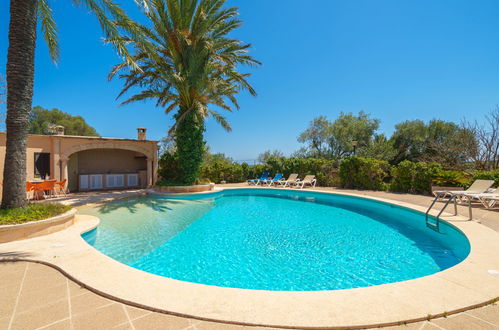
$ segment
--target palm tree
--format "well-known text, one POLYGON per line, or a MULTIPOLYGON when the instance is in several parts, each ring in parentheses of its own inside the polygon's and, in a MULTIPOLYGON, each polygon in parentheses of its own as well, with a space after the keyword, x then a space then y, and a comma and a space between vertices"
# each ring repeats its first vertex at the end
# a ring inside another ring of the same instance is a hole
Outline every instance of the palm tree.
MULTIPOLYGON (((49 49, 51 58, 55 63, 59 58, 59 51, 56 25, 49 4, 49 0, 11 0, 10 5, 9 45, 7 63, 7 110, 6 125, 7 135, 3 182, 2 208, 23 207, 26 203, 25 192, 26 182, 26 154, 29 114, 31 110, 34 79, 34 63, 36 35, 38 19, 42 24, 42 32, 49 49)), ((71 0, 78 5, 83 5, 94 13, 107 38, 113 39, 113 44, 120 55, 125 56, 129 65, 134 65, 129 59, 127 48, 124 43, 118 37, 121 31, 125 31, 140 41, 140 35, 136 34, 136 26, 112 0, 71 0)))
POLYGON ((237 8, 224 8, 225 0, 145 0, 144 13, 151 23, 150 27, 140 26, 146 42, 137 42, 133 37, 126 34, 122 35, 122 42, 128 42, 133 48, 133 59, 140 69, 131 66, 126 62, 115 66, 110 75, 110 79, 117 74, 125 80, 123 89, 118 98, 131 89, 139 89, 139 92, 126 99, 122 104, 154 98, 158 107, 164 108, 166 113, 174 113, 175 123, 170 131, 175 137, 179 172, 176 182, 184 184, 193 184, 197 181, 204 147, 205 118, 211 116, 227 130, 231 130, 229 123, 215 108, 231 111, 239 107, 236 96, 242 89, 247 90, 253 95, 257 95, 246 79, 250 75, 238 72, 240 65, 256 65, 261 64, 248 55, 250 45, 227 36, 241 25, 237 8))

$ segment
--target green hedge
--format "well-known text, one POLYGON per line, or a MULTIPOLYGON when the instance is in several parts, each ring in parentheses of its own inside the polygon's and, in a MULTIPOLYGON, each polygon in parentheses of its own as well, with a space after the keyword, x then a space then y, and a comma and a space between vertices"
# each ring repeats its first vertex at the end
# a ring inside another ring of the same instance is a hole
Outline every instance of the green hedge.
MULTIPOLYGON (((368 158, 356 157, 348 157, 343 159, 340 164, 331 160, 312 158, 300 158, 270 157, 265 164, 250 165, 246 163, 237 163, 222 154, 206 155, 200 169, 200 183, 211 182, 219 183, 223 181, 230 183, 237 183, 260 177, 263 172, 268 172, 272 175, 282 173, 286 178, 292 173, 297 173, 301 178, 308 174, 312 174, 316 176, 319 186, 375 190, 387 190, 398 192, 425 194, 430 194, 432 185, 468 187, 472 182, 478 179, 495 179, 495 187, 499 186, 499 170, 491 171, 475 171, 471 172, 448 170, 443 170, 441 165, 437 163, 403 161, 397 165, 391 166, 385 161, 368 158)), ((175 155, 167 153, 160 158, 159 166, 160 185, 177 183, 175 175, 178 171, 175 155)))
POLYGON ((388 176, 390 167, 387 161, 384 161, 375 159, 358 157, 346 157, 341 161, 339 173, 340 179, 341 187, 357 189, 380 190, 386 190, 386 185, 385 180, 388 176))
POLYGON ((442 171, 441 165, 437 163, 413 162, 406 160, 392 167, 390 172, 392 177, 390 187, 390 191, 412 193, 431 193, 431 188, 433 180, 437 174, 442 171))
POLYGON ((472 176, 471 176, 469 184, 476 180, 481 179, 491 180, 495 180, 494 188, 495 187, 499 187, 499 169, 495 169, 497 170, 487 171, 476 171, 472 172, 472 176))

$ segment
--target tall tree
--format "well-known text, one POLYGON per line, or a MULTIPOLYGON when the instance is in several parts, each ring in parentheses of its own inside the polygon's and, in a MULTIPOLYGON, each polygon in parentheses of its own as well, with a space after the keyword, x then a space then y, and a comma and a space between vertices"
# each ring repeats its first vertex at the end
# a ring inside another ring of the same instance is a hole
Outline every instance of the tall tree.
POLYGON ((237 18, 238 14, 237 8, 224 8, 226 0, 145 0, 146 7, 143 12, 150 22, 150 27, 140 26, 148 41, 141 44, 128 34, 123 34, 123 40, 128 42, 133 47, 134 57, 139 69, 124 63, 117 65, 111 73, 110 78, 119 73, 124 80, 124 87, 118 98, 132 88, 138 88, 140 92, 125 100, 122 104, 154 98, 158 107, 164 108, 166 113, 174 113, 175 124, 171 130, 174 134, 179 171, 177 182, 184 184, 194 184, 198 178, 203 155, 204 144, 205 119, 211 116, 227 130, 231 129, 229 123, 215 108, 231 111, 234 107, 239 108, 236 97, 242 88, 249 91, 253 95, 257 95, 246 79, 250 74, 238 72, 240 65, 259 65, 258 61, 254 60, 248 53, 250 45, 229 37, 229 34, 241 26, 242 22, 237 18))
POLYGON ((379 119, 374 119, 368 114, 361 110, 357 115, 350 113, 340 113, 340 115, 332 124, 331 130, 332 132, 331 138, 329 142, 332 156, 333 159, 338 159, 353 153, 354 149, 353 141, 357 141, 357 147, 359 150, 366 147, 370 144, 375 133, 379 127, 379 119))
POLYGON ((327 156, 329 149, 329 142, 331 138, 332 130, 332 123, 324 116, 319 116, 311 121, 308 128, 298 136, 298 142, 306 144, 306 148, 299 151, 299 153, 308 155, 308 156, 321 158, 327 156))
POLYGON ((298 136, 298 141, 306 144, 306 147, 299 150, 295 155, 304 155, 308 157, 313 157, 339 159, 345 156, 352 154, 354 150, 353 141, 357 142, 358 149, 365 148, 370 145, 375 133, 379 126, 379 120, 371 118, 369 114, 361 110, 357 115, 350 113, 341 113, 332 123, 324 116, 319 116, 311 121, 308 128, 298 136))
POLYGON ((29 134, 53 134, 53 129, 55 125, 59 125, 65 127, 65 135, 88 136, 99 136, 99 135, 94 128, 87 124, 83 117, 79 116, 72 116, 71 114, 63 112, 55 108, 50 110, 44 108, 39 106, 35 106, 30 114, 29 120, 30 120, 29 134))
POLYGON ((417 161, 437 162, 441 164, 445 167, 454 169, 465 168, 476 152, 477 144, 473 131, 450 122, 435 119, 428 122, 427 124, 420 120, 408 121, 396 125, 392 140, 398 152, 395 158, 396 163, 406 160, 417 161), (466 141, 467 147, 463 146, 466 141))
MULTIPOLYGON (((55 63, 59 58, 59 51, 56 25, 49 4, 49 0, 10 0, 10 18, 8 38, 9 44, 7 59, 7 109, 6 128, 7 132, 6 151, 4 166, 2 203, 1 208, 23 207, 26 203, 25 191, 26 183, 26 159, 27 137, 29 125, 29 115, 32 105, 32 101, 35 69, 34 62, 37 26, 38 20, 42 23, 41 30, 48 47, 51 58, 55 63)), ((111 0, 72 0, 73 4, 86 6, 96 17, 106 37, 110 38, 119 54, 126 57, 128 64, 134 64, 129 59, 128 52, 123 40, 117 38, 121 30, 126 30, 129 34, 140 38, 135 24, 127 17, 122 9, 111 0)))
POLYGON ((499 107, 495 107, 485 118, 485 122, 483 123, 463 121, 461 126, 466 132, 470 132, 460 142, 461 147, 472 152, 471 158, 478 169, 489 170, 499 169, 499 107))
POLYGON ((395 126, 395 131, 392 136, 393 141, 398 153, 395 159, 396 163, 406 160, 414 161, 419 160, 425 149, 426 138, 428 134, 428 128, 424 122, 420 120, 415 120, 411 121, 405 121, 395 126))

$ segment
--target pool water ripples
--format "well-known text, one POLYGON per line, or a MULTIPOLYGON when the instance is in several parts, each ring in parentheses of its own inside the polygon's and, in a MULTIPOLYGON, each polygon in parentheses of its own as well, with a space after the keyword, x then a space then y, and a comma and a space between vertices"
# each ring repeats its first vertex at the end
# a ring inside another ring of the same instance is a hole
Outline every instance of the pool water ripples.
POLYGON ((152 195, 111 202, 104 206, 83 208, 79 212, 98 216, 102 222, 97 228, 83 235, 84 239, 98 250, 120 262, 147 272, 180 280, 218 286, 250 289, 296 291, 329 290, 363 287, 412 279, 432 274, 455 265, 464 259, 469 252, 469 244, 465 236, 450 224, 441 223, 441 234, 427 228, 422 213, 378 201, 355 197, 315 192, 261 189, 237 189, 202 195, 170 196, 152 195))

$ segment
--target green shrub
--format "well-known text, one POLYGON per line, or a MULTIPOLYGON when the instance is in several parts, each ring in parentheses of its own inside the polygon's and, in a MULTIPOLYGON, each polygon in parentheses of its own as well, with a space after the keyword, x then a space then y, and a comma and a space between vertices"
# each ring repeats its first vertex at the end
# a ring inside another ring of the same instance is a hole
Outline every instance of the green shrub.
POLYGON ((26 222, 30 221, 34 221, 46 219, 63 213, 71 209, 73 207, 57 203, 29 203, 26 207, 22 208, 6 209, 0 209, 0 225, 11 224, 17 224, 26 222))
POLYGON ((392 177, 390 188, 391 191, 411 193, 431 193, 431 186, 436 174, 442 171, 441 169, 441 165, 437 163, 413 162, 406 160, 392 167, 390 172, 392 177))
POLYGON ((234 183, 246 181, 245 170, 248 171, 247 164, 245 165, 236 163, 231 159, 222 154, 211 154, 206 156, 201 166, 200 175, 203 178, 209 179, 211 182, 218 183, 225 181, 229 183, 234 183))
POLYGON ((433 185, 439 186, 462 187, 467 187, 470 182, 470 175, 463 171, 451 170, 439 170, 434 176, 432 181, 433 185))
POLYGON ((495 169, 497 170, 487 171, 473 171, 471 179, 469 183, 470 184, 476 180, 480 179, 487 180, 495 180, 494 188, 495 187, 499 187, 499 169, 495 169))
POLYGON ((389 168, 390 168, 388 162, 374 159, 358 157, 346 157, 341 161, 339 173, 341 186, 345 188, 376 190, 385 190, 386 188, 385 180, 388 176, 389 168))
POLYGON ((165 152, 160 158, 158 164, 158 175, 159 179, 156 185, 174 185, 179 183, 178 178, 179 169, 178 168, 178 162, 175 153, 171 152, 165 152))

